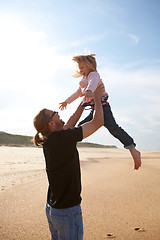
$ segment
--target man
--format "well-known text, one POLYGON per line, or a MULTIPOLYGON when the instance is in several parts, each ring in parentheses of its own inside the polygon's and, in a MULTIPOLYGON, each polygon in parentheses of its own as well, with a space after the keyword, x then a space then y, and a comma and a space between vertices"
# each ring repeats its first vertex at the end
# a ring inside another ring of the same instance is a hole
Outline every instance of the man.
POLYGON ((46 163, 46 168, 49 184, 48 194, 46 208, 46 213, 51 234, 51 240, 83 240, 83 225, 81 207, 80 208, 81 200, 81 176, 79 158, 78 152, 76 146, 77 142, 91 135, 104 124, 101 100, 104 90, 104 86, 100 85, 96 90, 94 94, 95 106, 95 112, 93 120, 77 128, 75 126, 83 111, 83 109, 80 104, 75 113, 70 118, 66 124, 61 120, 57 112, 45 109, 41 110, 34 119, 34 125, 37 131, 37 133, 34 138, 34 142, 37 146, 42 144, 46 163))

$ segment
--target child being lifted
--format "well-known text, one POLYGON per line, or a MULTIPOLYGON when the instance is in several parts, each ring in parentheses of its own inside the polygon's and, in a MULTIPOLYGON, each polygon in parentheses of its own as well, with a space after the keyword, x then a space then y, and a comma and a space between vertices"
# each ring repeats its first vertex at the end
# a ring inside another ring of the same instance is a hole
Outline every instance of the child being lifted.
MULTIPOLYGON (((60 107, 58 107, 62 110, 66 109, 67 105, 68 104, 69 104, 78 98, 84 96, 82 103, 82 107, 91 106, 91 110, 89 114, 84 120, 79 123, 79 126, 86 122, 90 121, 93 117, 94 107, 94 102, 93 93, 97 87, 98 86, 102 83, 102 81, 98 72, 97 71, 97 65, 95 57, 95 54, 91 54, 87 55, 85 54, 81 54, 83 55, 78 55, 73 57, 72 60, 76 62, 78 65, 78 69, 74 75, 74 77, 82 77, 81 81, 79 83, 79 89, 63 102, 60 103, 60 107)), ((136 144, 135 144, 133 139, 117 124, 113 116, 110 105, 107 101, 108 97, 108 95, 105 91, 101 101, 103 106, 104 120, 104 125, 113 136, 118 139, 123 144, 126 149, 129 149, 134 161, 134 169, 138 169, 141 165, 141 155, 139 151, 135 148, 136 144)))

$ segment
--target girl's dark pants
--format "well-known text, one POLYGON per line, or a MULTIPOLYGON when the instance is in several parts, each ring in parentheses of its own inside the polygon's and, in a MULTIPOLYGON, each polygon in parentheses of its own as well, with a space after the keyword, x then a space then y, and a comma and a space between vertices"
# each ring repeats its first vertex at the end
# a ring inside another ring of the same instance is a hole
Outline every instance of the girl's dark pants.
MULTIPOLYGON (((133 139, 120 127, 119 127, 114 118, 112 113, 111 108, 108 102, 107 101, 105 105, 103 105, 104 121, 104 125, 108 130, 115 138, 119 139, 119 141, 123 144, 126 149, 131 149, 136 146, 133 139)), ((88 116, 77 125, 80 126, 84 123, 89 121, 93 119, 93 114, 94 110, 91 110, 88 116)))

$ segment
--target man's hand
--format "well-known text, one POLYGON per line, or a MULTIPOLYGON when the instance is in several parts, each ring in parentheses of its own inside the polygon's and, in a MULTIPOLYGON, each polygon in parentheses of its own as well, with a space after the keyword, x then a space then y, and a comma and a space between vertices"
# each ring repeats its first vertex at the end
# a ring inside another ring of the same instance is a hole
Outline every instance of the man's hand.
POLYGON ((97 99, 101 98, 104 94, 105 88, 103 83, 97 87, 94 93, 94 98, 98 98, 97 99))
POLYGON ((67 102, 61 102, 63 103, 58 103, 60 104, 59 109, 62 110, 66 109, 67 105, 67 102))
POLYGON ((93 95, 92 91, 88 90, 84 93, 84 100, 85 102, 89 102, 93 99, 93 95))

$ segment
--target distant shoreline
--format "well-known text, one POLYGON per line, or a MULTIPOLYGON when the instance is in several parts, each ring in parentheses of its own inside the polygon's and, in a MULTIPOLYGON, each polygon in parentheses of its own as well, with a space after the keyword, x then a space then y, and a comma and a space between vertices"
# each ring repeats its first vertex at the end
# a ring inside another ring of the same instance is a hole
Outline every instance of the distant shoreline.
MULTIPOLYGON (((18 135, 6 133, 7 132, 0 132, 0 146, 17 147, 35 147, 33 141, 33 137, 31 136, 18 135)), ((77 147, 95 148, 117 148, 116 146, 112 145, 103 145, 94 143, 86 142, 78 142, 77 147)))

